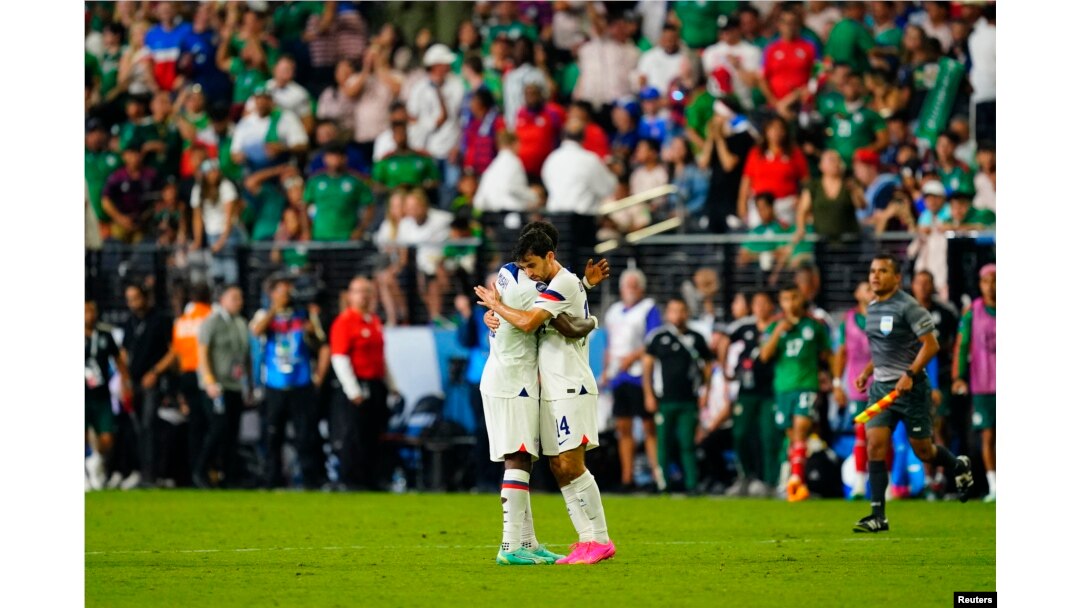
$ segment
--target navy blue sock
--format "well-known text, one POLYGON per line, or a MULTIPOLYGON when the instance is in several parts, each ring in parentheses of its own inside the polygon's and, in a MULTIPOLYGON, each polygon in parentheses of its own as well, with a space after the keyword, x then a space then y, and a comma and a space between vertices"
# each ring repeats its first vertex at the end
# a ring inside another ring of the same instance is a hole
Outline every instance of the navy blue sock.
POLYGON ((879 461, 871 460, 869 463, 869 477, 872 514, 879 517, 885 518, 885 495, 888 482, 888 474, 885 461, 879 461))

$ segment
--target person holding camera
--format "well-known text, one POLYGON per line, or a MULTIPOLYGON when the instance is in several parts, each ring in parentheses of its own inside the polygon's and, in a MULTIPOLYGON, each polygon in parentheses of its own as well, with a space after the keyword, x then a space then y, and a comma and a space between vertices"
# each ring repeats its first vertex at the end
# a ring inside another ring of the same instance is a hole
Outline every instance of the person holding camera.
POLYGON ((289 484, 283 483, 282 449, 288 422, 293 424, 294 443, 299 459, 305 488, 316 488, 320 486, 321 476, 317 448, 317 412, 315 406, 314 385, 321 382, 313 365, 319 345, 316 327, 308 311, 295 305, 292 282, 287 278, 277 278, 270 282, 269 289, 270 307, 256 311, 250 325, 252 334, 262 341, 261 374, 266 386, 264 425, 268 451, 265 487, 276 488, 289 484))

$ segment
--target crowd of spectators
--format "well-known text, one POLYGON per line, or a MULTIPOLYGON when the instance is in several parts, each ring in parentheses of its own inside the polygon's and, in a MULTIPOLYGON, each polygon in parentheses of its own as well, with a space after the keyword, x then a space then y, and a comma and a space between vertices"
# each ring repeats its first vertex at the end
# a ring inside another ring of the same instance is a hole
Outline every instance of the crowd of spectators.
MULTIPOLYGON (((813 255, 805 235, 836 241, 885 231, 914 233, 910 255, 938 277, 944 268, 944 231, 995 224, 995 6, 977 2, 480 2, 438 3, 282 2, 141 2, 86 3, 86 184, 89 242, 152 243, 175 250, 174 266, 203 270, 215 284, 236 281, 238 246, 262 242, 285 267, 304 268, 304 243, 374 240, 384 249, 448 240, 452 234, 484 236, 476 219, 484 212, 541 212, 573 215, 575 241, 617 237, 673 216, 683 217, 685 230, 780 235, 791 238, 746 243, 742 261, 792 269, 813 255), (678 193, 603 216, 600 204, 671 183, 678 193)), ((447 278, 461 261, 431 245, 417 265, 427 320, 441 321, 445 293, 458 288, 447 278)), ((377 288, 380 303, 397 300, 390 274, 405 267, 389 263, 377 288)), ((389 324, 410 321, 403 306, 382 310, 389 324)))

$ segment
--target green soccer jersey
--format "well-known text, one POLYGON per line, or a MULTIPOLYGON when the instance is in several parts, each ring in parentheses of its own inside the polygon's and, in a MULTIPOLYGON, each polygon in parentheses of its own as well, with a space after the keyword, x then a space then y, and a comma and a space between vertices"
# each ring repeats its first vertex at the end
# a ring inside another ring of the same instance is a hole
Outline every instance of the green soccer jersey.
POLYGON ((720 15, 734 15, 739 3, 734 1, 679 0, 671 3, 672 8, 681 23, 682 38, 690 48, 701 49, 713 44, 717 41, 717 20, 720 15))
POLYGON ((895 49, 899 49, 902 42, 903 34, 903 30, 897 27, 893 27, 878 33, 875 37, 875 42, 877 46, 895 49))
POLYGON ((686 121, 688 126, 692 129, 700 136, 704 138, 706 133, 706 129, 714 113, 713 108, 716 98, 707 91, 701 91, 690 101, 685 110, 686 121))
POLYGON ((113 152, 106 150, 99 152, 94 152, 86 149, 84 169, 91 206, 99 220, 107 220, 108 218, 101 206, 101 199, 104 186, 109 176, 121 166, 119 157, 113 152))
POLYGON ((361 180, 349 174, 335 176, 322 172, 309 179, 305 187, 304 200, 315 208, 312 231, 312 239, 318 241, 340 241, 349 240, 353 231, 358 227, 360 209, 373 203, 372 192, 361 180))
POLYGON ((242 60, 238 57, 233 57, 229 70, 234 79, 233 104, 244 104, 252 95, 257 86, 265 82, 271 75, 264 70, 257 68, 250 68, 244 64, 242 60))
POLYGON ((220 137, 218 148, 218 158, 221 170, 223 175, 235 183, 242 183, 243 176, 241 167, 232 161, 231 146, 232 135, 230 134, 220 137))
POLYGON ((842 94, 834 90, 830 90, 821 93, 817 96, 816 103, 817 110, 827 122, 833 114, 844 111, 844 98, 842 94))
POLYGON ((112 52, 105 50, 100 64, 101 68, 101 78, 100 95, 104 99, 112 89, 117 85, 119 64, 122 50, 117 50, 112 52))
POLYGON ((119 135, 119 149, 123 150, 130 145, 134 145, 140 147, 147 142, 157 139, 157 129, 152 118, 146 117, 137 122, 127 121, 120 126, 119 135))
POLYGON ((387 188, 394 188, 400 185, 420 186, 426 181, 438 181, 439 177, 438 169, 434 161, 431 157, 411 151, 401 153, 394 153, 387 156, 375 164, 372 174, 373 180, 387 188))
POLYGON ((831 59, 834 63, 845 63, 851 66, 856 73, 862 73, 868 67, 867 54, 875 46, 873 38, 870 32, 865 26, 851 19, 843 19, 834 26, 824 47, 824 56, 831 59))
MULTIPOLYGON (((828 331, 820 322, 808 317, 803 317, 795 326, 780 337, 777 347, 774 383, 774 389, 777 394, 798 391, 817 391, 819 362, 824 354, 830 352, 828 331)), ((779 323, 774 322, 767 328, 762 340, 767 343, 779 323)))
POLYGON ((960 165, 956 165, 950 170, 946 170, 940 166, 937 172, 939 179, 945 187, 947 191, 952 192, 958 191, 967 192, 975 192, 973 172, 960 165))
POLYGON ((304 32, 309 16, 322 14, 323 8, 323 2, 294 1, 281 3, 274 11, 272 19, 273 30, 277 38, 288 41, 293 40, 299 40, 304 32))
POLYGON ((885 121, 875 112, 863 106, 861 106, 853 112, 848 111, 845 107, 829 116, 826 131, 827 136, 826 149, 837 150, 847 166, 851 166, 854 153, 857 149, 874 143, 876 139, 876 134, 886 128, 885 121))
POLYGON ((273 240, 278 228, 284 210, 287 204, 287 198, 278 185, 273 183, 264 183, 257 193, 251 193, 254 203, 254 210, 251 228, 251 240, 256 241, 269 241, 273 240))
MULTIPOLYGON (((789 234, 793 232, 793 228, 785 227, 776 220, 768 224, 760 224, 749 231, 749 235, 763 235, 768 236, 789 234)), ((754 253, 762 253, 774 251, 785 245, 785 243, 780 241, 756 241, 746 240, 742 247, 747 250, 754 253)))

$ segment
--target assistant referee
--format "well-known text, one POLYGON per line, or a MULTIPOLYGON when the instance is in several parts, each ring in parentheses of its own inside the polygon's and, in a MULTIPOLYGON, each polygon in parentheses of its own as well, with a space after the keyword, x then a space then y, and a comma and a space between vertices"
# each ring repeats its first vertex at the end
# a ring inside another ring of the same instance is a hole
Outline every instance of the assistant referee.
POLYGON ((872 513, 855 524, 854 531, 875 533, 889 530, 885 513, 885 495, 888 479, 885 460, 892 432, 899 420, 904 422, 913 451, 923 461, 953 472, 962 501, 966 501, 968 492, 973 484, 970 461, 966 456, 956 457, 944 446, 934 444, 931 439, 932 430, 930 388, 925 368, 939 350, 931 315, 912 296, 900 289, 901 279, 899 261, 891 255, 879 254, 872 259, 869 281, 876 298, 869 304, 866 319, 866 330, 871 352, 871 361, 856 379, 856 388, 864 391, 872 373, 875 382, 870 386, 869 401, 875 403, 895 388, 899 395, 893 404, 866 424, 868 442, 869 474, 872 513))

